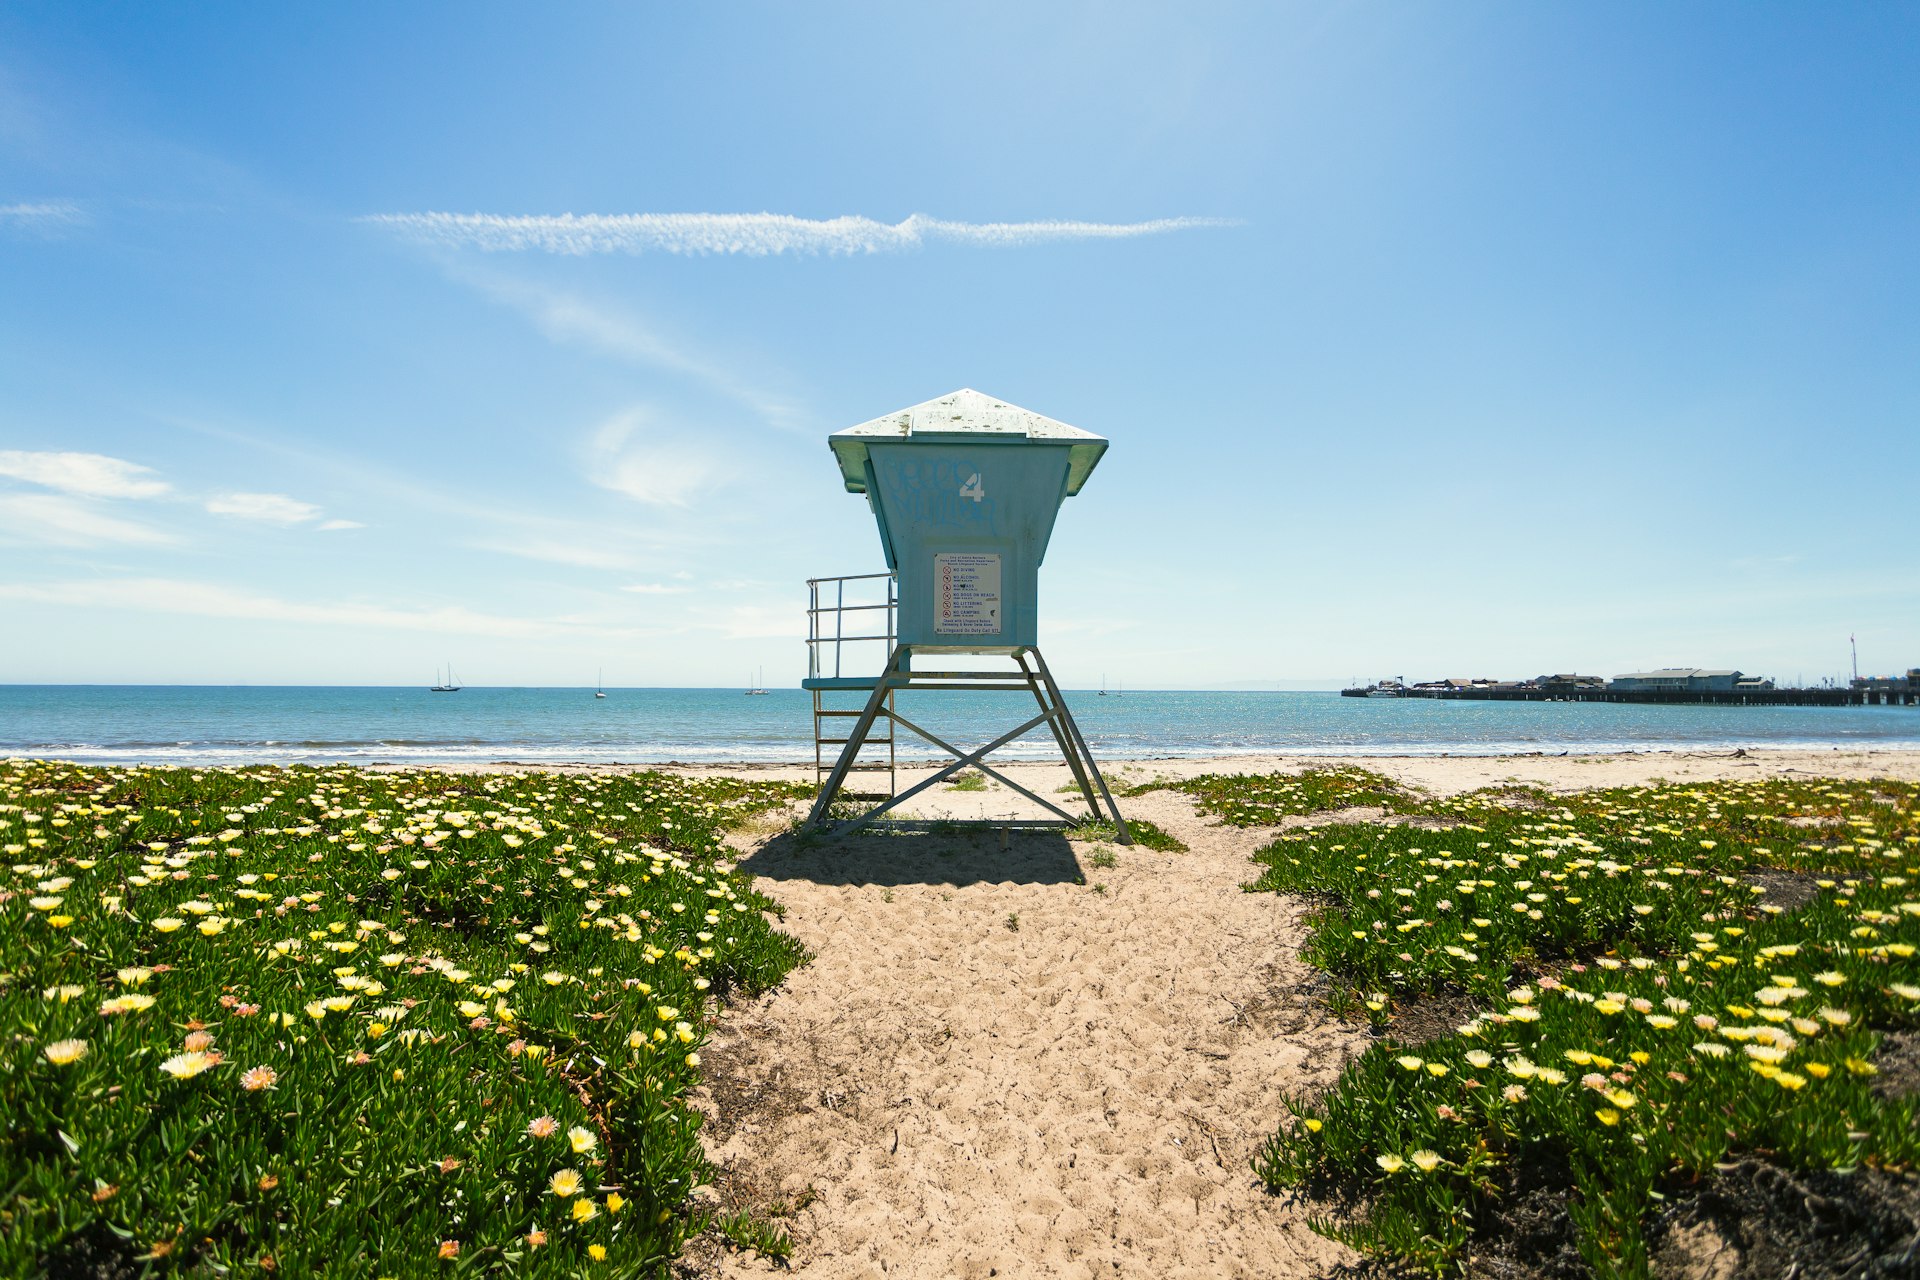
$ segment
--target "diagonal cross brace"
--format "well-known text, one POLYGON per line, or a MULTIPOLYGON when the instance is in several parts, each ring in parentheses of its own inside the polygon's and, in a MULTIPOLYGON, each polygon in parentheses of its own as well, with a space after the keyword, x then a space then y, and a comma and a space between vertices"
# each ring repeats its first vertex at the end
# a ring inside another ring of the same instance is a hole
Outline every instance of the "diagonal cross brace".
MULTIPOLYGON (((973 766, 1069 822, 1081 821, 1062 808, 981 761, 973 766)), ((902 726, 956 757, 963 757, 963 752, 932 733, 922 728, 897 712, 892 712, 891 718, 895 724, 902 726)), ((1047 718, 1052 719, 1053 712, 1046 712, 1047 718)))
POLYGON ((836 834, 847 834, 864 826, 883 813, 958 772, 969 765, 977 766, 981 758, 1023 735, 1047 719, 1047 715, 1042 713, 980 748, 963 756, 905 791, 896 795, 859 818, 834 829, 836 834))

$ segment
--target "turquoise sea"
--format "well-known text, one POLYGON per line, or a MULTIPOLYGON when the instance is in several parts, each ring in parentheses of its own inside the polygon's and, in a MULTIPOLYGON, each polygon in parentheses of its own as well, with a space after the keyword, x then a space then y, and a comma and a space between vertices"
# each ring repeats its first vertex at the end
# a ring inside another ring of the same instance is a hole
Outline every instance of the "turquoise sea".
MULTIPOLYGON (((468 687, 454 694, 394 687, 0 686, 0 753, 116 763, 527 762, 794 762, 813 759, 809 694, 790 688, 751 698, 738 689, 612 689, 600 700, 589 689, 468 687)), ((1768 708, 1348 699, 1322 692, 1128 691, 1118 697, 1069 690, 1068 700, 1097 754, 1112 759, 1269 753, 1324 755, 1578 753, 1769 746, 1773 747, 1920 746, 1920 708, 1768 708)), ((982 743, 1033 714, 1032 700, 1015 694, 944 695, 924 691, 905 700, 900 710, 956 743, 982 743)), ((1051 755, 1043 730, 1006 754, 1051 755)), ((936 755, 903 744, 903 755, 936 755)))

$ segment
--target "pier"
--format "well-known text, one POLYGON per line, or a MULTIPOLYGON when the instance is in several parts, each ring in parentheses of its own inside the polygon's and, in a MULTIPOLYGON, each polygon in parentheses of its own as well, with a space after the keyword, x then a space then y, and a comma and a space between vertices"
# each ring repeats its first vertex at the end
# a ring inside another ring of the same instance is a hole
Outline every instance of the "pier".
POLYGON ((1535 688, 1407 689, 1394 696, 1443 700, 1619 703, 1649 704, 1785 706, 1819 706, 1920 705, 1920 693, 1910 689, 1865 691, 1843 688, 1699 690, 1658 689, 1626 690, 1596 689, 1553 691, 1535 688))

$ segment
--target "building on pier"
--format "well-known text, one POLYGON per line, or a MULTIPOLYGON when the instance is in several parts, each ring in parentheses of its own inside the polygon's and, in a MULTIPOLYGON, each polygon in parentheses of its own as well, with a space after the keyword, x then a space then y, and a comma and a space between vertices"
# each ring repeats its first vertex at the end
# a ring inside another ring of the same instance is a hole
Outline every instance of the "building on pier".
POLYGON ((1619 675, 1606 683, 1609 690, 1619 692, 1654 692, 1659 691, 1714 692, 1734 690, 1745 677, 1742 672, 1735 670, 1669 668, 1619 675))

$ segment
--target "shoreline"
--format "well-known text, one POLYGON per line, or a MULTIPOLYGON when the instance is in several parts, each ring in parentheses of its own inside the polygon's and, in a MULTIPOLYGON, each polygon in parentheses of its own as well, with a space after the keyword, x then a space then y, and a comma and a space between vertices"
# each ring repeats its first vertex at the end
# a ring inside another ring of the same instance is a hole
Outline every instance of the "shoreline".
MULTIPOLYGON (((1094 753, 1105 766, 1207 765, 1228 762, 1251 766, 1240 771, 1264 772, 1269 761, 1329 765, 1443 760, 1708 758, 1718 756, 1762 758, 1862 755, 1920 758, 1920 742, 1886 741, 1845 742, 1799 741, 1777 743, 1730 740, 1720 741, 1651 743, 1643 746, 1609 743, 1516 749, 1513 744, 1496 744, 1490 749, 1450 747, 1409 750, 1399 743, 1385 750, 1281 750, 1262 748, 1123 754, 1094 753)), ((404 753, 390 756, 369 751, 367 759, 320 755, 296 758, 246 756, 237 747, 231 756, 189 753, 177 759, 84 747, 78 755, 72 743, 0 748, 0 759, 54 760, 83 766, 208 768, 301 767, 425 768, 464 771, 491 769, 600 769, 619 771, 654 769, 765 770, 813 768, 813 762, 805 757, 646 755, 606 758, 581 757, 544 759, 469 756, 406 758, 404 753)), ((1004 767, 1044 766, 1055 761, 1049 752, 995 757, 1004 767)), ((903 755, 899 766, 904 771, 937 764, 944 758, 934 753, 903 755)))

